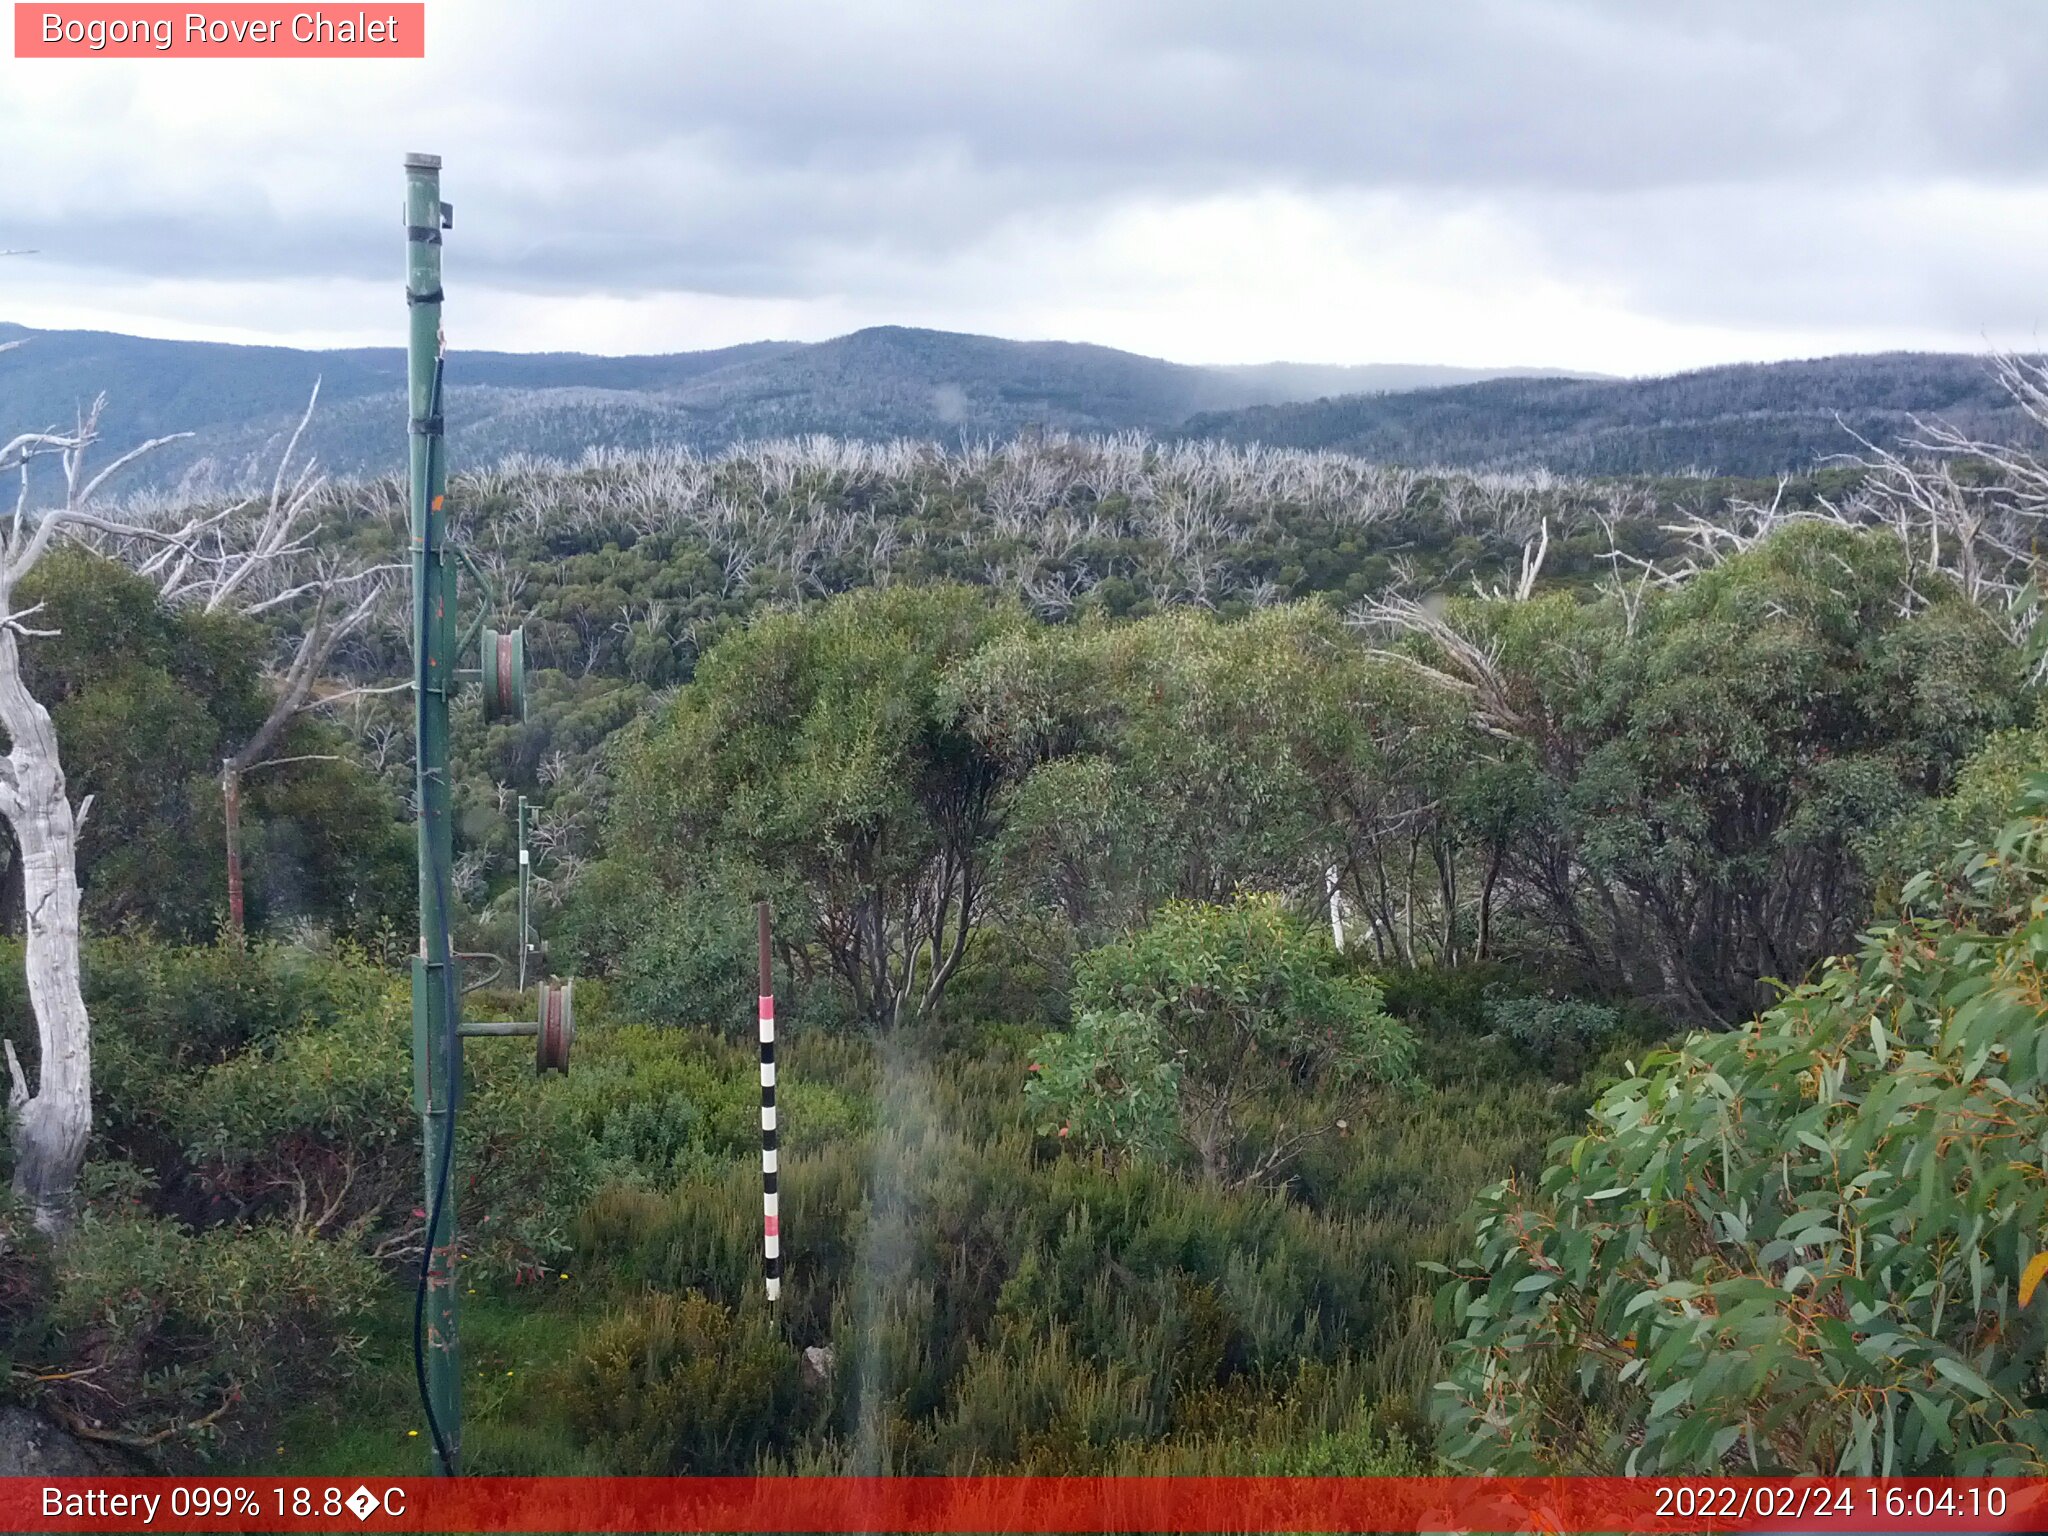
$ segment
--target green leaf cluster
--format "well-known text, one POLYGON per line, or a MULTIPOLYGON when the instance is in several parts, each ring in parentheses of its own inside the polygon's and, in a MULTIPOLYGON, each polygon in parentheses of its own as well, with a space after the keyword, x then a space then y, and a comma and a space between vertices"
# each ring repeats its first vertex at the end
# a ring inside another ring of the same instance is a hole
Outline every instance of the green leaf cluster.
POLYGON ((1341 969, 1334 950, 1273 897, 1247 896, 1229 905, 1168 902, 1147 928, 1123 942, 1092 950, 1076 967, 1073 1028, 1044 1038, 1027 1095, 1043 1122, 1041 1130, 1128 1152, 1189 1151, 1208 1179, 1248 1182, 1276 1175, 1302 1144, 1347 1117, 1334 1110, 1319 1118, 1319 1095, 1344 1096, 1362 1084, 1405 1084, 1413 1078, 1413 1039, 1407 1029, 1381 1012, 1379 991, 1363 976, 1341 969), (1289 1099, 1298 1101, 1296 1118, 1254 1118, 1255 1107, 1289 1099))
POLYGON ((1448 1455, 1461 1467, 1700 1472, 1740 1467, 1856 1473, 2040 1474, 2048 1464, 2043 1298, 2021 1303, 2021 1277, 2048 1234, 2048 779, 2035 776, 1997 834, 1907 885, 1910 909, 1744 1028, 1654 1053, 1600 1099, 1588 1134, 1559 1146, 1534 1189, 1511 1182, 1487 1192, 1472 1211, 1477 1241, 1438 1294, 1439 1320, 1456 1337, 1440 1399, 1448 1455))

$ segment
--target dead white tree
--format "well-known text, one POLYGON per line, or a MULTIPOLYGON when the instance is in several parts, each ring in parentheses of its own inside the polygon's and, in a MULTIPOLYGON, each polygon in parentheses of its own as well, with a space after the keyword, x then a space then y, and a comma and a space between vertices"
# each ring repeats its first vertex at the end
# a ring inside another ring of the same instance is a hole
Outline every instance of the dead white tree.
POLYGON ((1519 576, 1512 590, 1497 584, 1482 584, 1476 574, 1472 579, 1473 590, 1478 596, 1498 601, 1526 601, 1533 595, 1548 551, 1550 540, 1549 519, 1544 517, 1538 534, 1525 541, 1522 550, 1519 576))
POLYGON ((1420 636, 1435 653, 1435 660, 1392 646, 1373 645, 1367 654, 1406 670, 1434 686, 1469 701, 1474 723, 1491 736, 1505 740, 1526 739, 1533 725, 1503 664, 1499 641, 1478 632, 1463 629, 1449 616, 1441 599, 1419 600, 1399 594, 1362 600, 1347 613, 1346 624, 1355 629, 1391 637, 1420 636))
POLYGON ((68 798, 58 743, 49 713, 23 683, 19 641, 38 632, 27 624, 39 605, 17 608, 15 592, 60 535, 86 530, 177 543, 201 531, 195 523, 174 531, 131 530, 88 510, 110 477, 171 438, 145 441, 88 479, 84 459, 98 436, 104 396, 78 418, 74 431, 25 433, 0 446, 0 473, 18 473, 20 488, 12 518, 0 531, 0 721, 10 746, 0 765, 0 810, 14 834, 23 871, 26 984, 39 1044, 33 1087, 11 1041, 5 1041, 14 1164, 13 1186, 37 1227, 54 1235, 66 1228, 91 1129, 91 1028, 80 985, 80 923, 76 855, 79 832, 90 806, 90 795, 74 807, 68 798), (53 455, 62 463, 63 504, 38 511, 30 510, 30 464, 53 455))

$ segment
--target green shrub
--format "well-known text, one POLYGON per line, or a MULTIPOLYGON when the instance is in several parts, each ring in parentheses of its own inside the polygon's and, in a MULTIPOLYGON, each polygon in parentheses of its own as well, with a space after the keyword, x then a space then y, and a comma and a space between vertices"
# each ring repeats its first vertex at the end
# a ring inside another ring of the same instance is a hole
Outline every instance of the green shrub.
MULTIPOLYGON (((388 983, 368 1008, 329 1020, 313 1019, 182 1080, 179 1092, 161 1111, 162 1128, 172 1137, 202 1203, 180 1206, 203 1220, 281 1219, 397 1257, 417 1250, 421 1182, 418 1122, 412 1099, 409 991, 388 983)), ((534 1269, 566 1243, 569 1213, 593 1180, 593 1147, 572 1133, 560 1084, 535 1078, 530 1052, 513 1042, 480 1041, 465 1051, 467 1083, 457 1151, 459 1205, 485 1213, 464 1224, 466 1257, 488 1269, 515 1273, 534 1269)))
POLYGON ((2048 1227, 2048 1033, 2041 1028, 2048 977, 2048 776, 2037 776, 1997 837, 1905 887, 1910 912, 1739 1032, 1694 1036, 1606 1091, 1588 1135, 1561 1146, 1534 1191, 1512 1182, 1489 1191, 1474 1208, 1477 1244, 1439 1294, 1441 1319, 1458 1334, 1442 1399, 1446 1455, 1462 1468, 1718 1472, 1733 1462, 1774 1471, 2036 1475, 2048 1469, 2040 1308, 2031 1293, 2048 1227))
POLYGON ((1064 973, 1071 939, 1053 924, 1039 924, 1026 935, 1002 929, 979 929, 973 934, 946 992, 943 1014, 945 1021, 964 1023, 1026 1023, 1043 1027, 1061 1022, 1065 1009, 1068 980, 1064 973))
POLYGON ((1611 1007, 1581 999, 1526 996, 1493 999, 1486 1006, 1487 1021, 1526 1056, 1560 1078, 1576 1078, 1622 1030, 1621 1016, 1611 1007))
POLYGON ((634 1016, 656 1024, 696 1024, 730 1037, 752 1039, 756 1016, 757 952, 754 908, 743 896, 726 899, 717 891, 692 891, 680 896, 641 902, 634 934, 626 942, 619 963, 619 985, 623 1004, 634 1016))
POLYGON ((585 1438, 606 1448, 620 1472, 657 1475, 743 1474, 754 1471, 762 1454, 790 1441, 798 1427, 799 1382, 796 1352, 777 1338, 761 1313, 740 1316, 694 1292, 680 1297, 657 1293, 593 1325, 574 1362, 562 1372, 560 1388, 572 1423, 585 1438))
POLYGON ((285 1405, 347 1378, 357 1365, 363 1327, 383 1282, 380 1270, 358 1251, 279 1224, 192 1231, 172 1221, 134 1214, 117 1199, 100 1201, 56 1251, 55 1284, 47 1321, 63 1352, 65 1378, 46 1388, 52 1407, 138 1442, 208 1444, 263 1425, 285 1405))
POLYGON ((1379 1012, 1380 995, 1369 979, 1342 970, 1331 947, 1270 897, 1247 897, 1230 906, 1169 902, 1142 934, 1085 954, 1076 968, 1073 1029, 1044 1039, 1027 1096, 1044 1125, 1085 1143, 1153 1154, 1171 1145, 1189 1150, 1210 1181, 1255 1182, 1278 1174, 1303 1145, 1347 1117, 1311 1113, 1309 1090, 1412 1080, 1413 1038, 1407 1029, 1379 1012), (1262 1099, 1275 1111, 1263 1117, 1252 1106, 1262 1099))
MULTIPOLYGON (((118 1142, 130 1133, 160 1127, 183 1093, 185 1075, 226 1061, 242 1051, 301 1027, 318 1028, 375 1011, 389 985, 387 976, 345 951, 331 957, 279 942, 182 947, 132 934, 87 941, 82 958, 82 986, 93 1024, 96 1131, 118 1142)), ((13 1040, 25 1063, 35 1060, 36 1031, 26 996, 20 939, 0 941, 0 1031, 13 1040)))
POLYGON ((1918 803, 1907 815, 1871 832, 1869 860, 1879 870, 1879 910, 1892 910, 1906 882, 1918 872, 1941 864, 1960 844, 1989 842, 2008 818, 2029 779, 2048 758, 2048 726, 2000 731, 1989 736, 1959 771, 1951 791, 1943 798, 1918 803))

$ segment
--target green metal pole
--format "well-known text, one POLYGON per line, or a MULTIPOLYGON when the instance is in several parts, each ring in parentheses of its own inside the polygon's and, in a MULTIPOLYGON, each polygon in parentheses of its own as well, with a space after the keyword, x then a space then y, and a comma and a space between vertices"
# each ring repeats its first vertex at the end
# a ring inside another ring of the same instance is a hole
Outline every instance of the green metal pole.
POLYGON ((421 1311, 422 1389, 427 1402, 434 1469, 445 1476, 459 1472, 461 1411, 452 1134, 462 1075, 450 928, 453 863, 448 709, 454 671, 455 574, 445 544, 445 462, 441 410, 441 242, 445 211, 439 197, 440 157, 413 153, 405 158, 408 253, 408 391, 410 415, 410 518, 417 734, 416 797, 419 863, 420 949, 413 974, 415 1098, 422 1122, 428 1231, 421 1311))

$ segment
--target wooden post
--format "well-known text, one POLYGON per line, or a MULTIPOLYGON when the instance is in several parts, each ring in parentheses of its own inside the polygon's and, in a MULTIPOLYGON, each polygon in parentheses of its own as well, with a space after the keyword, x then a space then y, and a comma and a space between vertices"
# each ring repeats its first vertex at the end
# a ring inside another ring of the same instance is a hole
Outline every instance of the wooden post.
POLYGON ((222 775, 230 932, 239 940, 244 932, 245 923, 243 878, 239 832, 241 775, 233 758, 223 759, 222 775))

